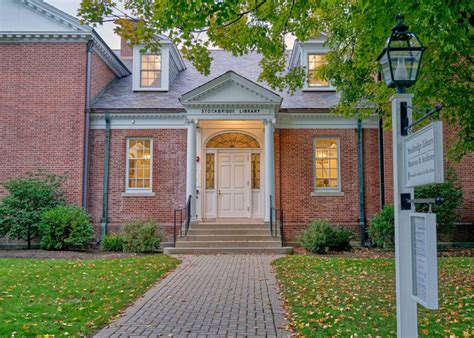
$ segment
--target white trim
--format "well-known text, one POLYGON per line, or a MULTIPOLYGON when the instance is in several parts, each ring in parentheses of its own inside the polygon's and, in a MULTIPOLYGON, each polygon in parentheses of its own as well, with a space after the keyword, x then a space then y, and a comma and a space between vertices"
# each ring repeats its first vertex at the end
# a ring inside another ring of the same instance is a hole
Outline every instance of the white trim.
MULTIPOLYGON (((111 129, 186 129, 185 118, 185 113, 115 113, 110 114, 111 122, 111 129)), ((91 114, 91 129, 105 129, 105 114, 101 113, 91 114)))
POLYGON ((340 191, 321 191, 319 190, 315 192, 311 192, 310 196, 315 197, 341 197, 345 195, 345 193, 340 191))
POLYGON ((155 53, 150 52, 142 53, 141 50, 143 47, 143 45, 137 45, 133 47, 133 86, 133 91, 154 91, 158 92, 163 91, 169 91, 169 76, 170 78, 169 66, 170 48, 168 44, 162 44, 159 52, 155 53), (141 54, 161 54, 161 68, 160 77, 161 87, 142 87, 140 82, 141 74, 141 54))
POLYGON ((316 136, 312 138, 313 144, 313 191, 315 195, 341 193, 342 191, 341 167, 341 157, 340 153, 341 144, 339 136, 329 136, 323 135, 325 136, 316 136), (338 174, 337 181, 338 185, 337 188, 318 188, 316 185, 317 176, 316 178, 316 141, 319 139, 335 139, 337 143, 337 158, 338 174))
POLYGON ((153 191, 153 151, 153 137, 126 137, 126 157, 125 155, 126 162, 126 171, 125 193, 131 196, 131 195, 136 196, 145 194, 146 195, 150 195, 153 191), (129 140, 149 140, 150 142, 150 188, 130 188, 129 185, 129 140))
POLYGON ((216 105, 224 107, 229 107, 237 105, 245 105, 247 106, 260 104, 275 107, 279 107, 283 99, 277 94, 236 73, 233 71, 227 71, 227 72, 184 94, 179 98, 184 107, 188 108, 193 107, 203 107, 212 105, 216 105), (241 102, 236 102, 231 100, 214 102, 205 100, 205 97, 220 90, 229 86, 230 84, 234 84, 248 91, 249 95, 249 99, 241 102), (256 100, 255 95, 259 98, 256 100))
POLYGON ((124 192, 120 195, 123 197, 151 197, 155 196, 155 193, 153 192, 136 192, 130 191, 128 192, 124 192))
MULTIPOLYGON (((346 118, 342 116, 338 116, 328 113, 279 113, 277 116, 277 121, 276 128, 279 129, 353 129, 357 128, 357 118, 346 118)), ((378 128, 378 117, 374 116, 362 120, 362 128, 370 128, 374 129, 378 128)))

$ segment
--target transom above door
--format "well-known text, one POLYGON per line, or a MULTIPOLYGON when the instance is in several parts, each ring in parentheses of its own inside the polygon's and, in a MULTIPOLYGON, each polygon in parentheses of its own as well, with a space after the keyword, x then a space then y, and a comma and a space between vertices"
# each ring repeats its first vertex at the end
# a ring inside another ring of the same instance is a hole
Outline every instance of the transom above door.
POLYGON ((262 218, 262 202, 261 171, 260 162, 261 152, 259 142, 250 135, 238 132, 226 132, 214 136, 207 141, 205 152, 204 179, 205 183, 204 198, 204 217, 209 218, 262 218))

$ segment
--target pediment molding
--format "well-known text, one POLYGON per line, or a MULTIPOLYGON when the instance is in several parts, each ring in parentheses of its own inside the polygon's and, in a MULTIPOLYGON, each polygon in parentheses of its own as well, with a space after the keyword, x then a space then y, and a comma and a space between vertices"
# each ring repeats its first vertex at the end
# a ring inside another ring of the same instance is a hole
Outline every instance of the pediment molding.
POLYGON ((281 103, 282 99, 279 95, 240 75, 232 71, 229 71, 181 96, 180 100, 183 106, 187 108, 207 108, 214 107, 231 108, 242 107, 249 108, 253 107, 278 109, 281 103))

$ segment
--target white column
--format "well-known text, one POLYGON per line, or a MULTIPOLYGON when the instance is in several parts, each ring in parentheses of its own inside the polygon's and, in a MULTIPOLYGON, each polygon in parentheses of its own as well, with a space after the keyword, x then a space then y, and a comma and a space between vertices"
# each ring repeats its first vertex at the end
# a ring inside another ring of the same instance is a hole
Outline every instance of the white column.
POLYGON ((265 185, 265 206, 265 216, 264 220, 268 222, 270 219, 270 194, 273 200, 273 205, 275 205, 275 174, 274 151, 274 121, 270 120, 264 120, 265 130, 264 140, 265 164, 265 179, 264 177, 265 185))
POLYGON ((401 210, 401 193, 411 193, 412 198, 414 198, 414 188, 404 188, 404 169, 403 136, 401 136, 400 106, 402 102, 406 102, 408 107, 407 111, 409 123, 411 123, 412 117, 412 94, 395 94, 392 98, 392 132, 393 166, 395 232, 396 281, 397 324, 397 336, 405 338, 417 337, 417 305, 412 296, 412 274, 411 245, 411 234, 409 222, 409 215, 412 210, 401 210))
POLYGON ((196 220, 196 123, 193 119, 187 122, 187 162, 186 179, 186 202, 188 197, 192 195, 191 202, 191 220, 196 220))

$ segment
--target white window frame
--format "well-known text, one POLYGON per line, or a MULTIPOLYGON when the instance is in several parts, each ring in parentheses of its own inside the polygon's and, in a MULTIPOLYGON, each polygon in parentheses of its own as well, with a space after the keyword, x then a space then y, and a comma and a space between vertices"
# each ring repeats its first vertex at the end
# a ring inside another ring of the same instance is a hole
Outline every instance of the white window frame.
POLYGON ((170 46, 166 44, 162 44, 159 52, 154 53, 150 52, 146 52, 142 53, 143 45, 137 45, 133 47, 133 70, 132 74, 133 78, 133 91, 169 91, 170 53, 170 46), (159 87, 147 87, 149 86, 141 87, 141 54, 160 54, 161 56, 161 74, 160 72, 161 80, 160 78, 161 86, 159 87))
POLYGON ((125 190, 127 194, 143 194, 152 193, 153 183, 153 139, 149 137, 126 137, 126 173, 125 190), (150 141, 150 188, 129 188, 129 150, 130 140, 146 140, 150 141))
POLYGON ((162 64, 161 60, 162 58, 161 53, 141 53, 139 57, 140 57, 140 86, 143 88, 152 88, 154 89, 161 88, 162 74, 162 64), (143 71, 142 66, 143 56, 159 56, 160 58, 160 69, 156 70, 156 69, 151 70, 154 71, 158 71, 159 73, 159 80, 160 86, 142 86, 142 75, 143 71))
POLYGON ((340 137, 336 136, 317 136, 313 138, 313 189, 314 193, 333 193, 331 192, 340 193, 341 191, 341 172, 340 141, 340 137), (317 187, 316 183, 317 179, 316 174, 316 141, 322 139, 335 139, 337 143, 337 164, 338 166, 337 188, 332 188, 328 187, 324 188, 317 187))
POLYGON ((310 72, 309 65, 309 57, 314 55, 315 56, 322 56, 326 57, 327 54, 325 53, 308 53, 306 54, 307 60, 306 59, 307 65, 307 85, 309 89, 329 89, 331 86, 330 81, 326 81, 329 83, 326 85, 311 85, 309 82, 309 70, 310 72))
MULTIPOLYGON (((308 75, 309 66, 308 62, 309 58, 309 55, 327 55, 328 49, 324 47, 320 46, 320 44, 313 44, 306 46, 302 46, 301 60, 301 64, 306 70, 306 75, 308 75)), ((310 86, 306 78, 306 80, 302 89, 304 91, 336 91, 336 88, 332 84, 330 80, 328 86, 310 86)))

